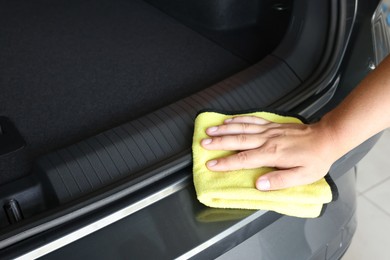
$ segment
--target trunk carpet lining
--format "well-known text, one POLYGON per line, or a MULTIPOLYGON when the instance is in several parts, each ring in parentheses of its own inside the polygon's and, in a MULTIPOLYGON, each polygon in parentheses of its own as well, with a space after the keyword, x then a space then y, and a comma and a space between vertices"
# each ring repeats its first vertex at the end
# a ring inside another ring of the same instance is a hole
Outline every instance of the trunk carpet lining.
POLYGON ((87 0, 31 1, 0 1, 0 58, 0 115, 9 117, 14 123, 27 142, 31 155, 35 157, 50 150, 72 143, 140 116, 198 91, 248 66, 247 63, 143 1, 129 1, 115 0, 91 1, 87 0))

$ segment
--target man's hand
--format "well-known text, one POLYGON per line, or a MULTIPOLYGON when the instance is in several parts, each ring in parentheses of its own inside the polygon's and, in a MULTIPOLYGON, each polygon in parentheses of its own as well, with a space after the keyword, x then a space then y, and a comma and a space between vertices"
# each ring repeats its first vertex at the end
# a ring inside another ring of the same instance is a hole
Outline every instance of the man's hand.
POLYGON ((320 179, 327 174, 332 164, 337 158, 332 149, 335 148, 332 136, 327 129, 318 124, 309 125, 301 124, 279 124, 270 122, 262 118, 251 116, 242 116, 232 118, 227 120, 221 125, 208 128, 206 132, 210 137, 201 141, 201 145, 206 149, 211 150, 221 150, 238 151, 238 153, 230 156, 209 161, 206 164, 209 170, 214 171, 228 171, 242 169, 265 167, 273 167, 277 169, 260 177, 256 182, 257 189, 262 190, 273 190, 312 183, 320 179))

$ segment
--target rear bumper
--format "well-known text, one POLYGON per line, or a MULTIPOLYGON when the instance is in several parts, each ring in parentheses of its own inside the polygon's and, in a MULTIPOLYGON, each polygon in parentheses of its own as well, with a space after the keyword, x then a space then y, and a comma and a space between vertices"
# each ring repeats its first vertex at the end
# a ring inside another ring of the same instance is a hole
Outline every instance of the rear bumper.
MULTIPOLYGON (((29 258, 41 255, 43 251, 49 252, 58 249, 43 257, 49 259, 82 259, 87 257, 95 259, 116 258, 153 259, 213 259, 219 257, 223 259, 251 259, 255 256, 261 259, 339 259, 348 247, 356 228, 356 220, 355 215, 356 207, 355 170, 354 166, 369 150, 380 136, 375 136, 339 160, 332 168, 330 173, 339 189, 339 199, 329 204, 321 217, 314 219, 304 219, 284 216, 271 212, 264 211, 218 210, 214 211, 204 206, 197 201, 190 174, 190 169, 182 171, 183 175, 167 180, 165 185, 149 189, 149 195, 139 194, 139 200, 122 200, 118 208, 107 209, 104 218, 100 215, 93 216, 98 220, 113 221, 100 229, 94 230, 104 222, 95 222, 89 225, 81 222, 74 226, 73 236, 63 235, 61 228, 51 232, 48 237, 57 236, 58 239, 32 251, 25 256, 29 258), (92 228, 90 234, 80 234, 79 226, 92 228), (69 244, 70 240, 75 241, 69 244)), ((70 230, 68 225, 62 230, 70 230)))

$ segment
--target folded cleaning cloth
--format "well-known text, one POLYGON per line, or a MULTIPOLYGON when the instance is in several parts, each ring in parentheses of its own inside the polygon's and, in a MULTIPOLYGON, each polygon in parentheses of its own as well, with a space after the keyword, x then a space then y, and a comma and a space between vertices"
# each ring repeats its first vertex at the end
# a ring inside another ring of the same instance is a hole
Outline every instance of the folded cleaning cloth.
MULTIPOLYGON (((198 200, 209 207, 220 208, 255 209, 271 210, 283 214, 297 217, 308 218, 314 218, 320 216, 325 204, 330 202, 337 197, 337 189, 329 175, 314 183, 275 191, 260 191, 256 189, 255 182, 260 176, 273 170, 271 168, 264 167, 255 169, 247 169, 225 172, 216 172, 208 170, 206 166, 206 162, 213 159, 222 157, 235 153, 230 151, 213 151, 204 149, 200 144, 201 140, 208 137, 205 131, 208 127, 220 125, 227 119, 234 116, 215 112, 202 112, 196 117, 195 122, 193 141, 193 178, 198 200)), ((272 122, 283 123, 304 123, 300 119, 290 116, 286 116, 269 112, 256 112, 252 113, 244 113, 233 115, 249 115, 261 117, 272 122)))

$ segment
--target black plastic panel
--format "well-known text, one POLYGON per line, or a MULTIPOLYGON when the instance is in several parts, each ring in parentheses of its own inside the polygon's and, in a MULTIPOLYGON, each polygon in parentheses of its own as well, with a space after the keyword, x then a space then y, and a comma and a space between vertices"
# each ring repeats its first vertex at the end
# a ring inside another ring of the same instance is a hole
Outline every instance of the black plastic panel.
POLYGON ((134 178, 138 177, 138 172, 163 161, 168 161, 172 157, 191 148, 193 120, 200 109, 210 108, 233 111, 266 106, 287 93, 301 83, 288 66, 276 58, 270 56, 260 63, 212 87, 166 107, 137 120, 135 120, 68 147, 43 156, 37 163, 41 176, 48 179, 60 203, 66 202, 127 177, 134 178))
POLYGON ((286 37, 283 42, 274 52, 275 55, 284 59, 288 65, 292 68, 301 80, 305 80, 313 72, 313 68, 317 66, 323 56, 323 52, 325 48, 327 40, 335 34, 335 31, 329 31, 329 6, 331 1, 325 1, 319 0, 315 1, 295 0, 294 5, 293 16, 286 37))
POLYGON ((29 171, 31 165, 28 158, 29 156, 24 138, 20 134, 18 130, 10 119, 6 117, 0 116, 0 184, 3 184, 9 181, 14 180, 26 175, 29 171))

